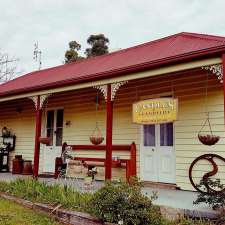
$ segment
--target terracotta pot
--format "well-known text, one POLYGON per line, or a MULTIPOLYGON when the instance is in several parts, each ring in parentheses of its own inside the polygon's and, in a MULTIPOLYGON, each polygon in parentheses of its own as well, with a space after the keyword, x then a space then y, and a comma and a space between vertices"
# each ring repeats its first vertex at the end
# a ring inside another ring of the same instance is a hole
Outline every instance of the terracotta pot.
POLYGON ((15 159, 23 160, 22 159, 22 155, 15 155, 15 159))
POLYGON ((199 134, 198 137, 199 140, 202 144, 207 145, 209 146, 214 145, 219 141, 220 137, 215 135, 207 134, 208 135, 203 135, 199 134))
POLYGON ((40 137, 39 140, 40 143, 45 144, 46 144, 46 145, 50 143, 50 138, 48 137, 40 137))
POLYGON ((23 163, 23 170, 22 174, 25 175, 32 175, 33 172, 32 167, 32 161, 30 160, 24 160, 23 163))
POLYGON ((112 160, 112 167, 116 168, 121 167, 121 161, 119 160, 114 161, 116 160, 112 160))
POLYGON ((102 136, 98 137, 92 136, 90 138, 91 143, 95 145, 99 145, 100 144, 104 141, 104 137, 100 137, 102 136))
POLYGON ((23 169, 23 162, 22 155, 16 155, 12 162, 12 174, 21 174, 23 169))

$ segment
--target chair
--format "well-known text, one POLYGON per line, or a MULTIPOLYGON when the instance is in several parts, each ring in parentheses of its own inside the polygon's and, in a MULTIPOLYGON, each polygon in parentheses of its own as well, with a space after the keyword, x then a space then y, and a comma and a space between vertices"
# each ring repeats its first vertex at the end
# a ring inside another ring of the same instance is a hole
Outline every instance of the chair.
POLYGON ((97 172, 93 166, 88 166, 86 162, 82 161, 78 161, 73 159, 72 153, 70 148, 66 148, 62 153, 61 155, 62 161, 62 166, 58 176, 59 180, 65 182, 64 185, 67 185, 73 188, 77 187, 82 191, 90 191, 94 190, 95 186, 94 184, 95 184, 94 176, 97 172), (84 178, 82 183, 81 177, 82 178, 84 178))

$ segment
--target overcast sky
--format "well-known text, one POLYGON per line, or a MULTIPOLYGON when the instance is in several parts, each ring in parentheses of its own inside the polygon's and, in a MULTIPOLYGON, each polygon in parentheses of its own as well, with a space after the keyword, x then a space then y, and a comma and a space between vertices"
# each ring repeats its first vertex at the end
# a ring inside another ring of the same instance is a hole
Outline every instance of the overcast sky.
POLYGON ((78 41, 82 46, 82 53, 87 46, 86 42, 87 38, 90 34, 104 33, 110 40, 110 49, 114 49, 125 48, 183 31, 189 32, 204 33, 225 36, 225 0, 120 0, 4 0, 0 0, 0 50, 20 59, 18 65, 18 69, 23 71, 23 74, 38 68, 38 66, 33 59, 34 42, 38 41, 42 54, 42 68, 50 67, 62 64, 64 57, 64 53, 67 48, 69 41, 74 40, 78 41))

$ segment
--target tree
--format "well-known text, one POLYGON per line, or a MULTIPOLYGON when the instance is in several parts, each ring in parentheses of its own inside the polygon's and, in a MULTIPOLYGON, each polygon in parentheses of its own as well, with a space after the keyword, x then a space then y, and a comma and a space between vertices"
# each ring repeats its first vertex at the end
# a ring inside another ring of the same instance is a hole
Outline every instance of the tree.
POLYGON ((65 53, 65 63, 68 63, 80 60, 80 59, 84 59, 83 58, 82 56, 79 56, 78 52, 81 48, 81 46, 78 42, 74 41, 70 41, 72 42, 69 42, 69 51, 68 49, 65 53))
POLYGON ((87 42, 90 46, 91 44, 91 48, 87 48, 85 52, 87 58, 94 56, 96 56, 103 55, 108 53, 108 47, 109 39, 103 34, 99 34, 95 35, 90 35, 88 39, 87 38, 87 42))
POLYGON ((16 74, 16 67, 17 69, 16 62, 19 60, 17 59, 12 57, 11 59, 8 54, 0 52, 0 83, 3 83, 8 81, 14 78, 16 74))

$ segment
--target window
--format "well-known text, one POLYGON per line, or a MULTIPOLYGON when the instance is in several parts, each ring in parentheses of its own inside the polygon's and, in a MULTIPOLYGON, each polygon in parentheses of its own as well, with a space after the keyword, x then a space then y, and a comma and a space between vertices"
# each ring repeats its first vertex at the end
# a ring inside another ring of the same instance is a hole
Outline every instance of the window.
POLYGON ((53 141, 54 127, 54 112, 55 111, 51 110, 47 112, 47 128, 46 126, 47 133, 47 137, 51 138, 50 139, 50 143, 47 145, 51 146, 53 145, 53 141))
POLYGON ((57 111, 56 129, 56 146, 61 146, 62 144, 62 139, 63 123, 63 111, 64 110, 60 109, 58 110, 57 111))
POLYGON ((144 125, 144 146, 155 146, 156 142, 155 144, 155 125, 144 125))
POLYGON ((173 146, 173 123, 167 123, 165 124, 160 124, 160 146, 173 146))

